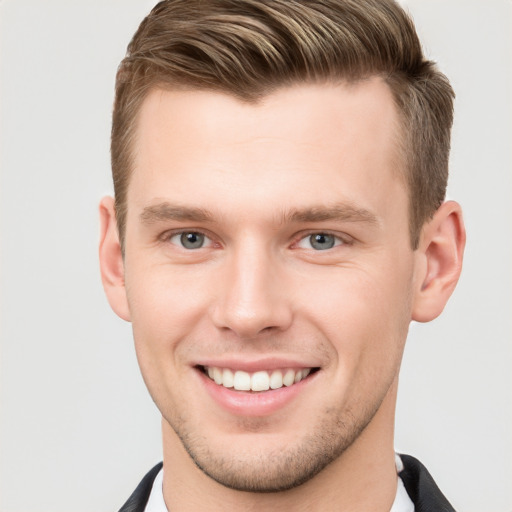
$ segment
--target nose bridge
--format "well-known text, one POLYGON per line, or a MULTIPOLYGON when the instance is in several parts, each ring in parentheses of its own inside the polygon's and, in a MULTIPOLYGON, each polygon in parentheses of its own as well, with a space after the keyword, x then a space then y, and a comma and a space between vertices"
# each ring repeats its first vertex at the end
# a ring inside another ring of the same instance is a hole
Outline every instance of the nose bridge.
POLYGON ((264 331, 286 329, 291 320, 291 310, 287 302, 283 287, 285 280, 281 270, 277 255, 255 237, 247 237, 234 247, 226 261, 225 278, 215 305, 214 320, 217 327, 230 329, 242 338, 252 338, 264 331))

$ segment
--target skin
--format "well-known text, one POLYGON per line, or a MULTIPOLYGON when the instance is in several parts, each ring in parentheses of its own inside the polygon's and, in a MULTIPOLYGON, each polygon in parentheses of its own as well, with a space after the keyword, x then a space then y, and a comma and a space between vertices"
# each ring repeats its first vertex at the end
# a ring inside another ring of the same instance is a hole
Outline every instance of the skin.
POLYGON ((152 91, 143 104, 138 121, 134 169, 129 187, 125 254, 122 258, 111 197, 101 202, 102 237, 100 255, 103 282, 112 307, 121 318, 132 322, 137 355, 144 380, 163 417, 164 469, 164 496, 169 510, 255 510, 265 506, 275 510, 389 510, 395 497, 397 480, 393 452, 393 426, 399 368, 410 320, 428 321, 440 314, 460 275, 464 238, 460 208, 454 201, 443 204, 422 231, 418 250, 411 250, 408 226, 408 194, 400 172, 401 159, 397 151, 398 119, 390 91, 377 77, 355 85, 303 85, 279 90, 256 104, 245 104, 230 96, 208 91, 152 91), (283 406, 264 414, 237 414, 219 404, 207 390, 207 380, 196 365, 205 363, 225 366, 278 364, 318 369, 283 406), (180 234, 189 232, 205 234, 205 244, 195 250, 182 247, 180 234), (335 246, 321 251, 312 246, 310 237, 315 232, 334 236, 335 246))

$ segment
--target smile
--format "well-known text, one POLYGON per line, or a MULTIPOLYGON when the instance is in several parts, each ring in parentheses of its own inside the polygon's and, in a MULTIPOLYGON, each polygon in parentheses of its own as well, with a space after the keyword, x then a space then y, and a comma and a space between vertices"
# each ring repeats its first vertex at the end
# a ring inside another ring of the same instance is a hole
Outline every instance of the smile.
POLYGON ((204 373, 213 381, 218 385, 227 388, 232 388, 238 391, 246 391, 261 392, 279 389, 284 386, 289 387, 301 381, 313 372, 318 368, 287 369, 265 370, 252 373, 240 370, 233 370, 228 368, 210 367, 202 367, 204 373))

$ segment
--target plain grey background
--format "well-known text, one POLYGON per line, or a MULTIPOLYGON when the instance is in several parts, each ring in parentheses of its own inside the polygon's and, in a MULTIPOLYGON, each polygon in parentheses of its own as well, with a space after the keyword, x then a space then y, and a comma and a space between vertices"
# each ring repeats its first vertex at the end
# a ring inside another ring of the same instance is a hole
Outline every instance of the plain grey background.
MULTIPOLYGON (((136 27, 155 2, 144 0, 0 0, 0 301, 0 406, 0 509, 4 512, 86 512, 118 510, 148 468, 161 459, 159 415, 146 392, 136 364, 129 325, 115 317, 103 296, 97 262, 98 223, 97 204, 102 195, 110 193, 109 134, 115 70, 136 27)), ((397 416, 396 449, 416 456, 424 462, 457 510, 469 512, 510 512, 512 508, 512 264, 512 147, 512 3, 508 0, 410 0, 404 3, 413 15, 426 50, 450 78, 457 94, 449 195, 463 204, 469 239, 461 282, 443 316, 430 324, 412 326, 403 364, 397 416)))

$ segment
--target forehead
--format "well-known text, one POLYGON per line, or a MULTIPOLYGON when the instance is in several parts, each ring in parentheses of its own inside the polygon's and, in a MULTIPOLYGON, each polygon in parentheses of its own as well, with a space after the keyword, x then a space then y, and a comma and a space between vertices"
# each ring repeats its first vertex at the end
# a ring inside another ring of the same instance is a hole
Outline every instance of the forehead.
POLYGON ((376 197, 380 188, 401 185, 396 137, 399 130, 395 105, 389 88, 381 79, 375 78, 354 84, 303 85, 280 89, 256 103, 243 102, 229 95, 208 91, 178 90, 153 90, 144 101, 138 118, 133 176, 128 192, 128 204, 136 202, 141 209, 153 200, 193 198, 192 189, 203 206, 214 206, 226 201, 222 194, 230 192, 254 204, 259 201, 269 206, 279 199, 300 202, 307 201, 308 196, 317 203, 343 200, 361 202, 383 199, 376 197))
POLYGON ((351 83, 304 84, 281 88, 257 101, 243 101, 229 94, 205 90, 181 89, 152 89, 141 105, 137 121, 137 138, 140 144, 161 135, 176 135, 176 131, 185 134, 189 129, 201 142, 215 143, 217 138, 224 138, 228 135, 241 142, 252 137, 266 138, 285 135, 291 138, 305 138, 315 142, 325 134, 318 130, 316 136, 312 129, 322 125, 327 129, 347 134, 349 124, 355 130, 366 131, 366 139, 375 139, 381 135, 380 128, 385 127, 388 135, 396 135, 398 126, 396 108, 389 86, 379 76, 351 83), (369 124, 367 115, 374 118, 369 124), (226 131, 218 132, 221 125, 226 131))

